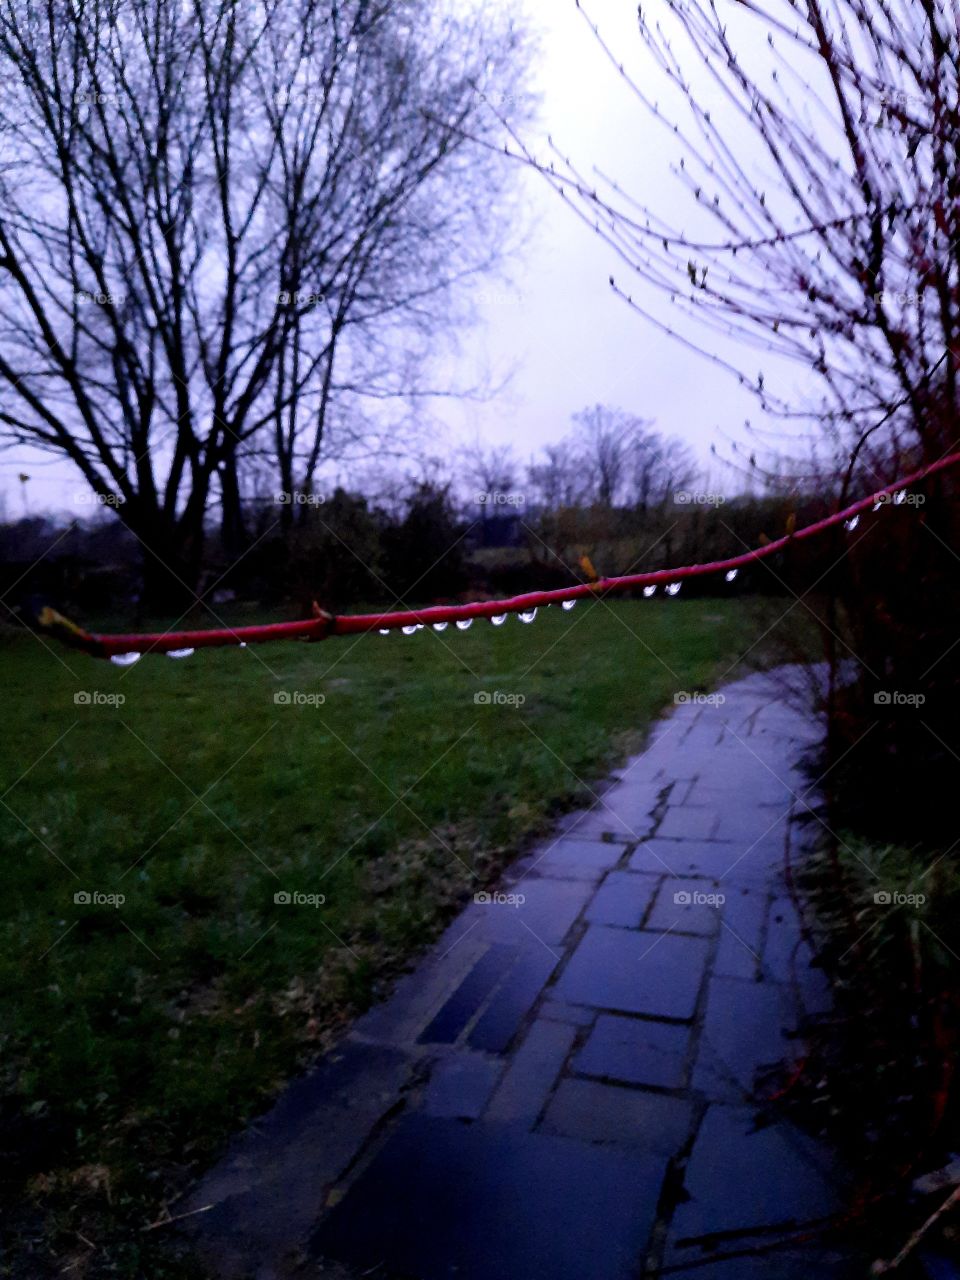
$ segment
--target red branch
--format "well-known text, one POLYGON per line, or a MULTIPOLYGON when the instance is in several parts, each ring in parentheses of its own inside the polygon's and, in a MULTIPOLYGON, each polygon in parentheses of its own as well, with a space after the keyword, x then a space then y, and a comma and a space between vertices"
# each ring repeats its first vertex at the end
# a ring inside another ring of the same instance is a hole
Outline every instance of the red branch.
POLYGON ((163 633, 98 635, 86 632, 53 615, 51 630, 66 642, 101 658, 115 655, 227 646, 295 639, 314 640, 422 624, 450 623, 536 609, 547 605, 646 586, 676 583, 687 579, 743 568, 777 553, 791 543, 816 536, 872 507, 878 500, 960 462, 960 453, 953 453, 873 493, 838 512, 755 549, 724 560, 601 579, 596 582, 547 591, 532 592, 505 599, 393 612, 333 616, 323 612, 311 619, 273 624, 193 631, 171 631, 163 633))

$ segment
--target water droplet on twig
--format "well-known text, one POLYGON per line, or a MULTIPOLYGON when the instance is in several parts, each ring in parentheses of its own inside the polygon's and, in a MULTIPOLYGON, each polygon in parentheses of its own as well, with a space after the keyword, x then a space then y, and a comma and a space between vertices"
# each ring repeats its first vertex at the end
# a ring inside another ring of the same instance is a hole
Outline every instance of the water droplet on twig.
POLYGON ((113 655, 109 658, 112 664, 122 667, 133 666, 142 656, 140 652, 130 652, 126 653, 113 655))

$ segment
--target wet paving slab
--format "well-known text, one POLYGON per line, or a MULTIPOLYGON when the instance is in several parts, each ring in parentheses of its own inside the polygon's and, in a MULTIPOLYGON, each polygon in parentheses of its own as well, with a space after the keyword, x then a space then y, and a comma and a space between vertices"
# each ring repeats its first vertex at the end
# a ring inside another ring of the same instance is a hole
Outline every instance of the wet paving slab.
POLYGON ((863 1261, 824 1244, 816 1227, 798 1244, 796 1224, 822 1223, 843 1210, 848 1189, 831 1156, 772 1112, 766 1084, 771 1067, 788 1070, 801 1057, 803 1017, 829 1008, 830 990, 816 967, 784 875, 785 857, 808 846, 791 813, 814 803, 799 765, 820 729, 786 703, 777 675, 755 676, 724 687, 724 702, 680 707, 652 729, 647 748, 621 768, 594 808, 571 815, 506 871, 500 890, 472 901, 386 1001, 357 1020, 336 1051, 286 1093, 207 1176, 180 1211, 214 1206, 191 1221, 190 1239, 214 1275, 229 1280, 373 1275, 382 1280, 509 1280, 533 1274, 559 1280, 676 1276, 846 1280, 866 1274, 863 1261))
POLYGON ((352 1195, 328 1215, 311 1240, 311 1256, 339 1258, 361 1273, 412 1277, 443 1277, 452 1280, 509 1280, 536 1275, 558 1280, 582 1280, 588 1274, 619 1280, 632 1280, 654 1222, 666 1161, 640 1153, 604 1147, 497 1123, 471 1127, 418 1115, 405 1116, 356 1184, 352 1195))

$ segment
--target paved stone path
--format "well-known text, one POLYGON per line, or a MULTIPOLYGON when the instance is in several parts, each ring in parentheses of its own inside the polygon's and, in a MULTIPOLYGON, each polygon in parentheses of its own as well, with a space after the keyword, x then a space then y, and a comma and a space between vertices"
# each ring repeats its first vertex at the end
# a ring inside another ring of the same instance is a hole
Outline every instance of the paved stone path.
POLYGON ((803 833, 788 815, 807 789, 799 758, 819 731, 785 702, 781 674, 752 676, 722 689, 723 702, 687 702, 654 727, 646 749, 619 772, 595 808, 568 816, 559 831, 510 868, 496 896, 468 906, 390 1000, 364 1015, 322 1066, 289 1088, 273 1111, 239 1141, 184 1208, 215 1207, 194 1219, 199 1246, 217 1274, 225 1277, 374 1276, 384 1280, 623 1280, 644 1275, 715 1280, 833 1280, 867 1274, 863 1262, 811 1241, 759 1254, 747 1252, 843 1208, 845 1185, 828 1154, 765 1105, 764 1067, 801 1058, 795 1031, 802 1016, 829 1009, 829 993, 809 954, 782 878, 787 835, 796 857, 803 833))

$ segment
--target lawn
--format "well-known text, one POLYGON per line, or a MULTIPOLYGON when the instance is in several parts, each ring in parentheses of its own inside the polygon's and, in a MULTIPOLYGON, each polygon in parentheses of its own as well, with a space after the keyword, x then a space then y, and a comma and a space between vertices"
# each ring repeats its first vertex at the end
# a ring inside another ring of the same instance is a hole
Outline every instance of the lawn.
POLYGON ((199 1165, 353 1014, 385 988, 392 973, 562 809, 590 802, 589 784, 641 740, 644 727, 678 692, 707 684, 727 672, 762 630, 748 601, 656 601, 581 602, 575 611, 542 610, 533 625, 474 623, 472 629, 202 652, 180 662, 156 655, 122 669, 8 630, 0 638, 4 686, 0 985, 6 1098, 2 1114, 7 1189, 20 1193, 20 1249, 34 1236, 27 1275, 77 1262, 71 1274, 166 1275, 142 1228, 199 1165))

